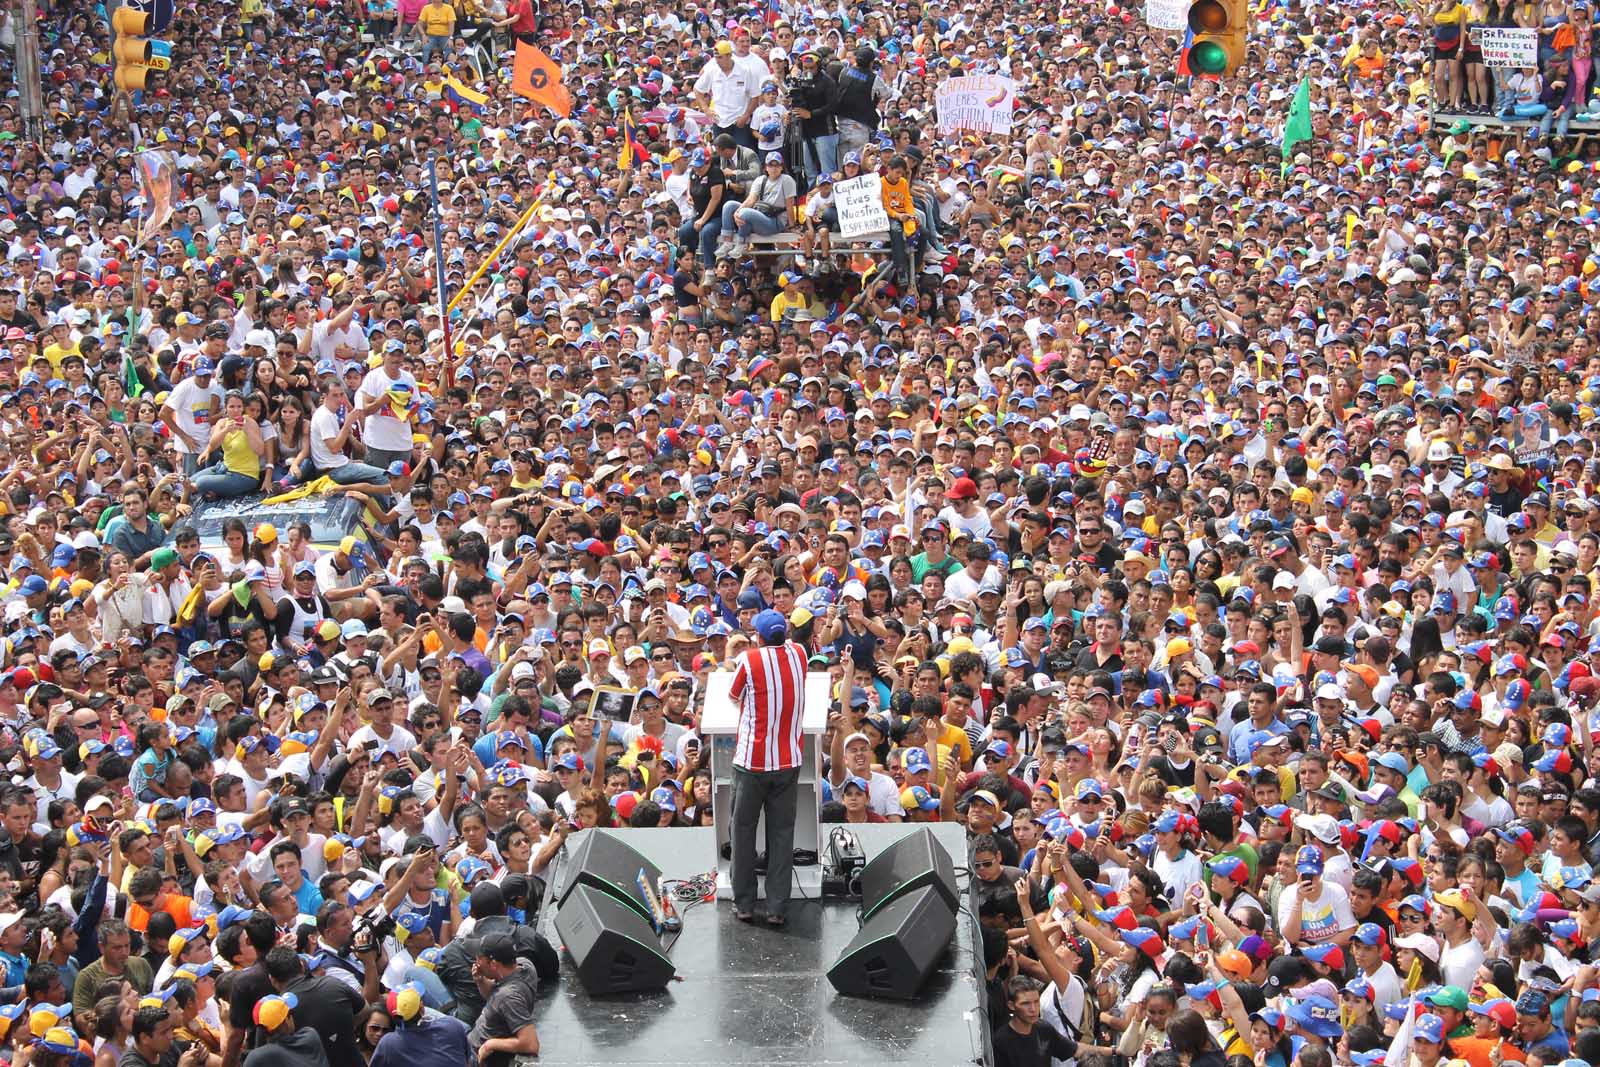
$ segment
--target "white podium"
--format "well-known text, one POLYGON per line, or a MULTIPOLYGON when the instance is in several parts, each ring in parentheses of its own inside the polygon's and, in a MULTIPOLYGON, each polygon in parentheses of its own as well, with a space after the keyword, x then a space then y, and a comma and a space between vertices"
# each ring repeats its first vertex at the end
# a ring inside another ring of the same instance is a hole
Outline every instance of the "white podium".
MULTIPOLYGON (((825 672, 807 672, 802 725, 802 760, 793 849, 808 851, 820 857, 817 863, 794 866, 792 898, 820 898, 821 884, 819 813, 822 800, 822 739, 831 702, 829 675, 825 672)), ((718 861, 718 899, 732 900, 731 863, 726 854, 731 841, 731 815, 733 803, 733 768, 739 712, 729 695, 733 672, 720 670, 709 675, 700 731, 711 752, 714 826, 718 861)), ((757 830, 757 848, 764 852, 765 830, 764 817, 757 830)), ((758 897, 765 899, 765 875, 758 877, 758 897)))

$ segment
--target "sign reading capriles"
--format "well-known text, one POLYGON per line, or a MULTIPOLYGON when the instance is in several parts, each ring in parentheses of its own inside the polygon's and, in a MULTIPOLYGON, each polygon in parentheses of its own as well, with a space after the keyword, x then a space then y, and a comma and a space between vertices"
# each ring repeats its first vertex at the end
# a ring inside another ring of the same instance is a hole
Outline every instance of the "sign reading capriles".
POLYGON ((988 134, 1008 135, 1011 131, 1016 86, 1012 79, 993 75, 975 75, 950 79, 940 84, 936 92, 936 108, 939 131, 942 135, 964 130, 988 134))

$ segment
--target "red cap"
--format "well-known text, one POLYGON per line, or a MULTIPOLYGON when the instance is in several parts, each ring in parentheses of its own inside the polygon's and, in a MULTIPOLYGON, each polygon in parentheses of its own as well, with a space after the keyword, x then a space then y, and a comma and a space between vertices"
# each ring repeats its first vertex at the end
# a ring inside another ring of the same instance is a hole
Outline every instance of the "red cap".
POLYGON ((970 477, 961 477, 954 481, 945 494, 946 498, 954 500, 975 497, 977 493, 976 483, 970 477))

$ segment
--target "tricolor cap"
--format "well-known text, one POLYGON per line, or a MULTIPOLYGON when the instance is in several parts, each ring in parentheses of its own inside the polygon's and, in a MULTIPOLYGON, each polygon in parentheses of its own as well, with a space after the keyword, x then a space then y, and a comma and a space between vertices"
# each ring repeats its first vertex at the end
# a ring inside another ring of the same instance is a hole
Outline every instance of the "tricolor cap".
POLYGON ((456 875, 464 885, 470 885, 473 880, 491 872, 490 866, 484 861, 472 856, 462 857, 456 868, 456 875))
POLYGON ((1211 865, 1212 874, 1227 878, 1242 886, 1249 882, 1250 875, 1248 865, 1245 861, 1236 856, 1225 856, 1214 861, 1211 865))
POLYGON ((1516 1011, 1515 1004, 1509 999, 1502 997, 1497 997, 1486 1001, 1480 1004, 1470 1004, 1469 1011, 1473 1014, 1485 1016, 1491 1019, 1498 1025, 1508 1028, 1514 1027, 1516 1023, 1516 1011))
POLYGON ((46 1005, 34 1005, 29 1012, 29 1030, 36 1037, 40 1037, 64 1020, 71 1020, 71 1005, 46 1005))
POLYGON ((26 1005, 21 1003, 0 1005, 0 1039, 4 1038, 18 1019, 24 1015, 28 1010, 26 1005))
POLYGON ((427 914, 412 911, 399 914, 395 918, 395 939, 403 945, 409 937, 427 928, 427 914))
MULTIPOLYGON (((1169 926, 1168 938, 1173 942, 1195 940, 1205 920, 1199 916, 1194 916, 1169 926)), ((1210 928, 1207 924, 1206 928, 1209 934, 1210 928)))
POLYGON ((409 1023, 419 1017, 423 1008, 423 989, 420 983, 408 982, 396 989, 390 991, 386 994, 384 1003, 386 1011, 394 1019, 403 1023, 409 1023))
POLYGON ((1342 972, 1345 963, 1343 951, 1337 944, 1326 943, 1307 947, 1302 954, 1307 958, 1324 965, 1334 972, 1342 972))
POLYGON ((1126 906, 1121 905, 1108 909, 1095 911, 1096 918, 1125 932, 1135 929, 1138 925, 1136 915, 1126 906))
POLYGON ((1127 943, 1154 960, 1158 960, 1165 953, 1166 947, 1161 937, 1155 931, 1142 927, 1121 931, 1121 938, 1127 943))
POLYGON ((1399 904, 1397 911, 1409 908, 1424 916, 1428 915, 1431 909, 1427 900, 1419 894, 1411 894, 1402 899, 1399 904))
POLYGON ((169 937, 167 945, 168 953, 171 957, 176 957, 186 950, 193 940, 206 934, 204 926, 198 926, 177 930, 169 937))
POLYGON ((172 976, 173 980, 186 980, 193 983, 211 975, 217 969, 213 960, 198 964, 186 964, 173 972, 172 976))
POLYGON ((1355 940, 1367 946, 1379 946, 1385 942, 1385 934, 1383 928, 1377 924, 1368 922, 1360 924, 1353 935, 1355 940))
POLYGON ((50 1052, 68 1055, 79 1052, 79 1039, 75 1031, 69 1027, 52 1027, 40 1037, 39 1045, 50 1052))
POLYGON ((1414 1025, 1413 1038, 1435 1044, 1442 1044, 1444 1032, 1443 1019, 1434 1013, 1425 1013, 1417 1018, 1414 1025))
POLYGON ((1572 761, 1570 756, 1564 749, 1545 753, 1534 765, 1534 770, 1543 773, 1568 773, 1572 767, 1572 761))
POLYGON ((298 1004, 298 998, 292 993, 285 993, 281 995, 274 994, 263 997, 255 1004, 252 1015, 255 1023, 269 1031, 277 1030, 286 1022, 298 1004))
POLYGON ((1287 1016, 1298 1027, 1324 1039, 1336 1038, 1343 1032, 1338 1005, 1326 997, 1313 995, 1302 1000, 1291 1002, 1286 1011, 1287 1016))

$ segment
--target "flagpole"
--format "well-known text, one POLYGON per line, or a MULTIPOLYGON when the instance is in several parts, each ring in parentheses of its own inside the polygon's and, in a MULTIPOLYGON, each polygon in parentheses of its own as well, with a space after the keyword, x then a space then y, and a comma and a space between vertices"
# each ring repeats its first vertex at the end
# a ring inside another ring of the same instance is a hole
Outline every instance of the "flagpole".
POLYGON ((451 312, 459 305, 482 275, 492 267, 509 243, 516 238, 530 221, 535 213, 542 204, 542 196, 537 198, 467 280, 463 284, 460 291, 449 301, 445 312, 451 312))
POLYGON ((451 331, 445 284, 445 263, 442 253, 442 216, 439 196, 436 155, 430 154, 428 162, 430 189, 433 207, 433 231, 436 266, 436 276, 437 298, 440 311, 444 349, 444 362, 440 374, 441 388, 447 389, 453 384, 451 331))

